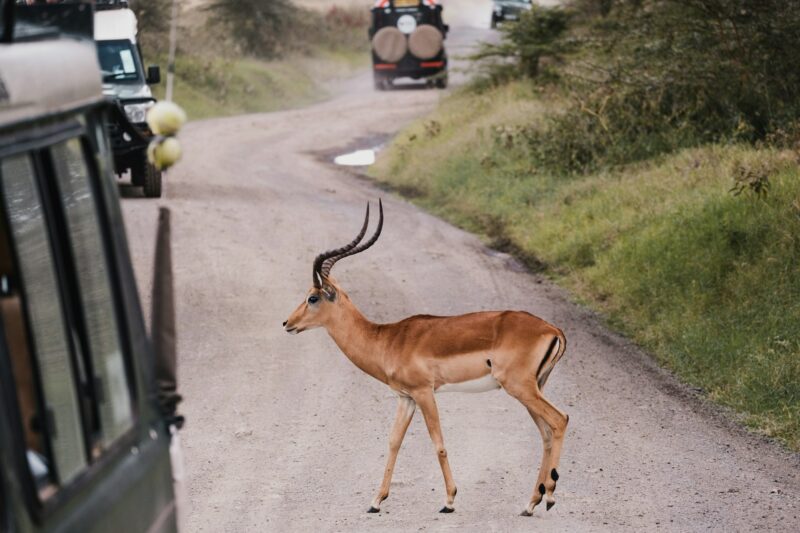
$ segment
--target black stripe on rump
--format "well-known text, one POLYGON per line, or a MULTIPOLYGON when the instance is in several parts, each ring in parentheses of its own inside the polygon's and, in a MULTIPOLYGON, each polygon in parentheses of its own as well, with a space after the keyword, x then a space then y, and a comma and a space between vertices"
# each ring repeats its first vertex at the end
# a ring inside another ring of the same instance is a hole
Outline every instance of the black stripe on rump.
POLYGON ((554 336, 553 340, 552 340, 544 358, 542 360, 536 374, 537 380, 540 375, 545 365, 550 359, 553 353, 555 346, 559 339, 558 336, 554 336))

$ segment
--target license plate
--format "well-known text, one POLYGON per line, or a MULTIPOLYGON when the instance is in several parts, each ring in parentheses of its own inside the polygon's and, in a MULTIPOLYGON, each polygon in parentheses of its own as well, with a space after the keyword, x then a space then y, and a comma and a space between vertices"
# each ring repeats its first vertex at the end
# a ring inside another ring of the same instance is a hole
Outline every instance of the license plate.
POLYGON ((414 7, 418 5, 419 1, 420 0, 395 0, 394 4, 396 8, 397 7, 414 7))

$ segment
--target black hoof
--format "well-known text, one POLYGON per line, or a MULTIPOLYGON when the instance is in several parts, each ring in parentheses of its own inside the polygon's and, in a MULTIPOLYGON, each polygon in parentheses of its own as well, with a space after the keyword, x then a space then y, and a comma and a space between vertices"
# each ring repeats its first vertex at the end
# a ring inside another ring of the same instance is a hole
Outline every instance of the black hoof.
POLYGON ((546 505, 546 510, 549 511, 555 504, 555 502, 547 502, 546 505))
POLYGON ((380 511, 380 509, 376 508, 371 506, 368 510, 367 512, 370 513, 379 513, 380 511))
POLYGON ((441 513, 452 513, 454 512, 454 508, 449 507, 445 506, 438 512, 441 513))
POLYGON ((520 513, 520 516, 527 517, 533 516, 533 513, 527 511, 527 510, 528 509, 524 510, 520 513))

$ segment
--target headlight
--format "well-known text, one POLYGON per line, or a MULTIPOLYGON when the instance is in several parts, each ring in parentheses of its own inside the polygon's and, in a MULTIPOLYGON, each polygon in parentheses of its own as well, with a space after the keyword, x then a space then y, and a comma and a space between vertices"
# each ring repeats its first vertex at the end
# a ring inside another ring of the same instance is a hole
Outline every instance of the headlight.
POLYGON ((128 104, 123 107, 128 120, 132 123, 137 124, 146 122, 146 116, 147 112, 154 104, 154 102, 145 102, 147 103, 128 104))

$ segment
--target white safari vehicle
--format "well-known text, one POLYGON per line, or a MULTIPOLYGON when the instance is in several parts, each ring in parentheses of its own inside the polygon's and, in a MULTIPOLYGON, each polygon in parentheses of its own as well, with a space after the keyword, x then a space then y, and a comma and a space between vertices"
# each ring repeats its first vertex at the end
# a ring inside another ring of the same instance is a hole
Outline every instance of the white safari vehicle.
POLYGON ((110 134, 114 156, 115 171, 119 176, 130 170, 132 185, 141 186, 146 197, 160 197, 162 189, 162 173, 147 161, 146 150, 152 135, 145 121, 147 111, 156 103, 149 85, 160 83, 160 71, 158 66, 149 66, 145 74, 140 47, 137 40, 138 29, 136 16, 125 0, 99 0, 96 5, 97 10, 94 16, 94 36, 97 43, 97 53, 102 73, 103 93, 115 100, 119 112, 113 114, 110 118, 110 134))

